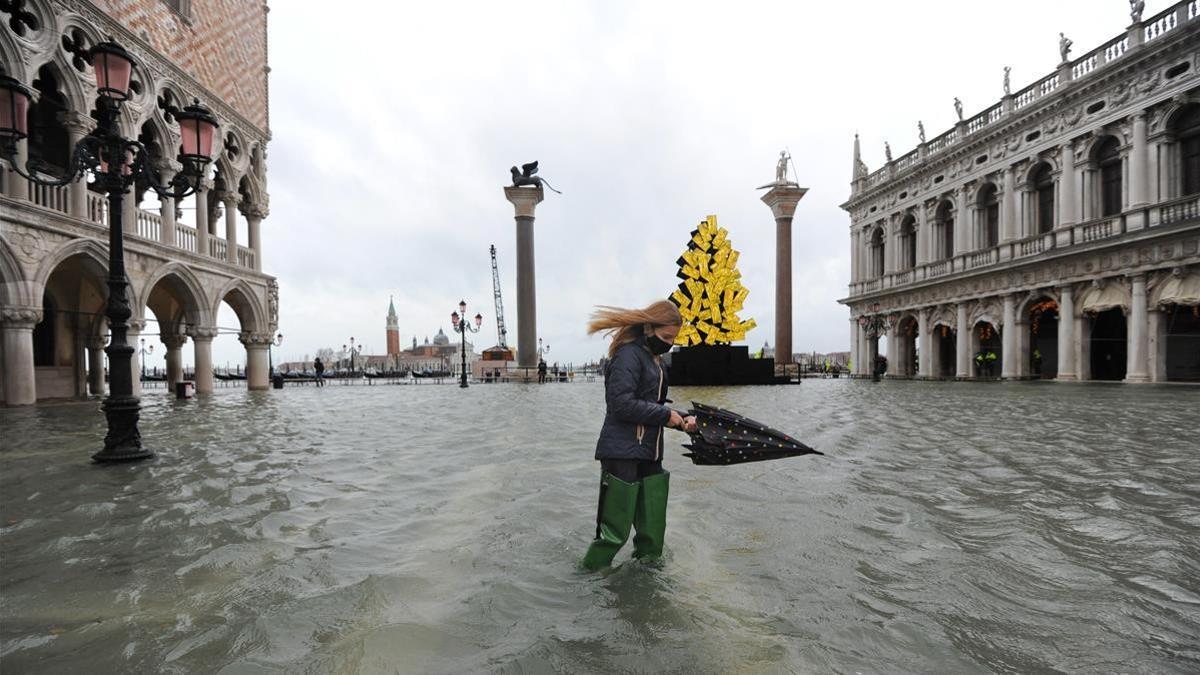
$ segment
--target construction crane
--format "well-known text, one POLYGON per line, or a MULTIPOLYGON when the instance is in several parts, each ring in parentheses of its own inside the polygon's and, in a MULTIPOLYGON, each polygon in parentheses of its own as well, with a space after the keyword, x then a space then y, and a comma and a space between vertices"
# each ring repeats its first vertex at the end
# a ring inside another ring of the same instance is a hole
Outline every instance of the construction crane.
POLYGON ((493 277, 495 308, 496 322, 498 333, 498 346, 506 350, 508 349, 507 340, 507 333, 504 321, 504 317, 501 290, 497 261, 496 247, 491 244, 490 249, 493 277))

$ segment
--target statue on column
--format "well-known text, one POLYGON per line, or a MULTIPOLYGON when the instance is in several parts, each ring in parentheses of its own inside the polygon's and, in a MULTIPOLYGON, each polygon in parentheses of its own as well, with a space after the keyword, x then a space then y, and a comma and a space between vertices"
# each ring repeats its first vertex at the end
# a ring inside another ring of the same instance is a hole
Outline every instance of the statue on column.
POLYGON ((761 186, 755 189, 760 189, 776 187, 795 186, 799 184, 793 181, 789 181, 787 177, 788 165, 791 160, 790 154, 785 150, 780 152, 780 155, 776 165, 775 174, 775 181, 761 186))
POLYGON ((1060 41, 1059 46, 1061 61, 1066 63, 1069 59, 1069 56, 1073 43, 1070 39, 1066 37, 1064 33, 1060 31, 1060 41))
POLYGON ((957 117, 960 122, 963 121, 963 105, 961 101, 958 97, 954 97, 954 106, 957 117))
POLYGON ((1004 95, 1007 96, 1011 95, 1010 76, 1011 66, 1005 66, 1004 68, 1003 89, 1004 95))
POLYGON ((917 123, 918 129, 919 142, 922 144, 926 144, 926 134, 923 122, 919 120, 917 123))
POLYGON ((892 153, 889 142, 885 141, 885 155, 887 163, 892 163, 893 159, 892 153))
POLYGON ((554 188, 540 176, 535 176, 538 170, 538 161, 522 164, 520 172, 515 165, 510 169, 512 177, 512 187, 520 187, 524 186, 541 187, 543 185, 558 194, 563 194, 554 188))
POLYGON ((1144 0, 1130 0, 1130 7, 1132 24, 1139 24, 1142 20, 1142 16, 1145 6, 1144 0))

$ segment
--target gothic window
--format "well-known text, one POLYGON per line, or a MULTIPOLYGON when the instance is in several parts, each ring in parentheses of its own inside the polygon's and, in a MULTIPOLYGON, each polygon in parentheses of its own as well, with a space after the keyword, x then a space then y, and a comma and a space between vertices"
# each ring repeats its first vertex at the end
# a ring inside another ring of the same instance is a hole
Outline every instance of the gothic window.
POLYGON ((997 189, 995 185, 989 183, 981 189, 978 196, 979 232, 979 248, 989 248, 998 245, 999 215, 999 202, 997 189))
POLYGON ((911 269, 916 267, 917 237, 916 222, 914 216, 910 215, 906 217, 901 226, 901 249, 903 256, 901 263, 901 269, 911 269))
POLYGON ((1181 195, 1189 195, 1200 193, 1200 105, 1193 104, 1184 109, 1182 113, 1177 116, 1173 125, 1179 144, 1180 157, 1181 195))
POLYGON ((1052 231, 1054 227, 1054 182, 1049 164, 1042 163, 1034 173, 1032 180, 1035 197, 1035 213, 1036 233, 1043 234, 1052 231))
POLYGON ((949 201, 943 201, 938 207, 935 220, 937 229, 938 258, 943 260, 951 258, 954 253, 954 220, 952 206, 949 201))
POLYGON ((1116 138, 1110 136, 1101 142, 1096 151, 1096 161, 1100 176, 1100 198, 1101 216, 1105 217, 1119 214, 1122 209, 1122 164, 1119 152, 1119 143, 1116 138))
POLYGON ((37 102, 31 105, 29 111, 29 133, 28 150, 30 161, 43 163, 51 171, 64 174, 69 163, 70 141, 66 130, 59 120, 59 115, 67 109, 65 97, 59 92, 59 82, 53 67, 43 65, 32 85, 38 91, 37 102))
POLYGON ((871 261, 870 276, 874 278, 882 276, 884 271, 884 258, 885 248, 883 228, 878 227, 871 233, 870 243, 871 261))

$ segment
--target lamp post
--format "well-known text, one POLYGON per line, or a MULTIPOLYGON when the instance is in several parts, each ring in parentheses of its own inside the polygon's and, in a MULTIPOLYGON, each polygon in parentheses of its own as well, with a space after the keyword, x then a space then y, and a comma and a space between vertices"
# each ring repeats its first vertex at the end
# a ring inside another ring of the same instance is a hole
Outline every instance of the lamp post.
POLYGON ((891 319, 880 312, 880 305, 876 303, 868 308, 870 313, 861 314, 858 319, 859 324, 867 333, 871 348, 871 352, 869 365, 873 383, 880 380, 877 366, 878 354, 878 337, 891 328, 891 319))
POLYGON ((542 338, 538 337, 538 349, 537 351, 539 363, 542 359, 544 354, 548 353, 550 350, 550 346, 544 343, 542 338))
POLYGON ((129 97, 131 76, 137 65, 132 55, 119 45, 110 41, 95 44, 87 53, 94 70, 97 92, 97 128, 74 147, 66 175, 48 180, 35 176, 48 168, 30 159, 23 168, 17 161, 18 143, 28 135, 28 113, 33 92, 13 78, 0 75, 0 155, 17 174, 36 184, 53 187, 64 186, 91 172, 97 187, 107 194, 109 206, 109 263, 106 314, 113 339, 105 351, 111 364, 109 393, 101 405, 108 423, 103 448, 92 457, 97 462, 128 461, 153 457, 153 452, 143 447, 139 431, 140 399, 133 395, 131 360, 135 350, 128 342, 128 322, 133 314, 128 299, 128 280, 124 265, 122 206, 125 191, 136 181, 154 189, 161 199, 179 200, 196 192, 211 157, 213 141, 218 125, 216 118, 196 100, 182 110, 168 111, 180 125, 182 146, 178 157, 184 167, 168 185, 160 185, 148 161, 146 149, 140 142, 125 139, 119 134, 118 121, 122 105, 129 97))
POLYGON ((482 315, 478 313, 474 316, 475 324, 473 328, 467 320, 466 312, 467 304, 464 300, 459 302, 459 311, 452 312, 451 317, 453 326, 455 331, 461 334, 461 364, 462 366, 460 384, 460 388, 468 388, 466 352, 466 342, 465 337, 468 332, 474 333, 478 333, 481 327, 482 321, 482 315))
POLYGON ((145 338, 141 338, 140 342, 141 379, 144 381, 146 376, 146 362, 145 358, 147 354, 152 354, 154 350, 153 343, 147 347, 145 338))
POLYGON ((283 336, 281 332, 279 332, 272 341, 268 343, 269 369, 270 376, 274 376, 273 358, 271 350, 272 350, 272 346, 282 346, 283 336))

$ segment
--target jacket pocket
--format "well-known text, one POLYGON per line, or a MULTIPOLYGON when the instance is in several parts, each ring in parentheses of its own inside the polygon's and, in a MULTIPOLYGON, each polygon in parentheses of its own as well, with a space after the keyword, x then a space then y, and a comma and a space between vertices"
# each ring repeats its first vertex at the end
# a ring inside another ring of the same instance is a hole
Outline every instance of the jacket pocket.
POLYGON ((636 438, 638 445, 642 444, 645 432, 645 426, 639 423, 636 427, 636 438))

